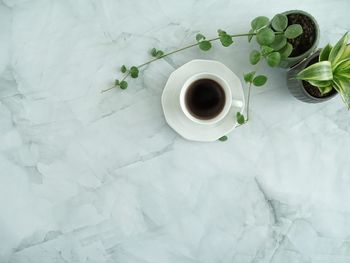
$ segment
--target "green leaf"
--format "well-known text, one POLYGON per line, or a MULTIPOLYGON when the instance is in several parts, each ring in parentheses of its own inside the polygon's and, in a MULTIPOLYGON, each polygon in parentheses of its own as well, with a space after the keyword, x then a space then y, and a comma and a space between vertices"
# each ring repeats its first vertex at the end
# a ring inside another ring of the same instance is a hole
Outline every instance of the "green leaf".
POLYGON ((120 69, 122 73, 124 73, 128 70, 127 69, 125 65, 122 65, 121 69, 120 69))
POLYGON ((350 69, 343 69, 345 70, 340 70, 333 73, 333 78, 343 77, 348 79, 350 82, 350 69))
POLYGON ((334 83, 337 90, 340 94, 344 103, 347 105, 348 109, 350 108, 350 83, 348 79, 342 78, 337 78, 339 79, 334 79, 333 82, 334 83))
POLYGON ((119 86, 120 86, 121 89, 126 89, 128 87, 128 83, 124 80, 122 81, 121 81, 119 86))
POLYGON ((262 86, 266 83, 267 79, 267 77, 263 75, 259 75, 253 79, 253 84, 256 86, 262 86))
POLYGON ((293 50, 293 46, 289 43, 288 43, 278 52, 280 53, 282 58, 286 58, 289 57, 293 50))
POLYGON ((159 49, 156 53, 156 57, 159 58, 163 56, 164 54, 164 52, 160 50, 159 49))
POLYGON ((229 35, 225 33, 223 34, 221 34, 220 37, 220 41, 223 46, 226 47, 230 46, 233 42, 232 37, 229 35))
POLYGON ((336 65, 333 65, 332 64, 333 68, 334 71, 339 70, 350 69, 350 58, 349 58, 338 62, 336 65))
POLYGON ((275 39, 271 45, 272 48, 277 51, 282 49, 287 43, 287 38, 283 35, 277 35, 276 34, 275 39))
POLYGON ((243 115, 239 112, 237 112, 236 115, 236 119, 237 123, 241 125, 245 123, 245 119, 244 115, 243 115))
POLYGON ((254 71, 244 74, 244 79, 246 83, 252 83, 255 75, 256 73, 257 72, 254 71))
POLYGON ((253 50, 250 54, 249 60, 250 58, 250 63, 253 65, 255 65, 260 61, 261 55, 259 51, 255 50, 253 50))
POLYGON ((318 88, 320 91, 322 95, 323 95, 329 92, 333 89, 332 86, 327 86, 325 87, 318 87, 318 88))
POLYGON ((347 44, 348 38, 348 33, 345 33, 343 36, 336 44, 332 49, 329 55, 329 56, 328 60, 332 63, 333 67, 337 62, 339 62, 345 50, 347 44))
POLYGON ((157 52, 156 48, 152 48, 150 52, 150 53, 152 57, 156 57, 157 52))
POLYGON ((130 69, 130 76, 133 78, 137 78, 139 73, 139 71, 137 67, 136 66, 132 66, 130 69))
POLYGON ((197 42, 202 41, 200 40, 205 40, 205 36, 203 34, 199 33, 196 35, 196 38, 197 42))
POLYGON ((296 78, 298 79, 305 80, 314 80, 321 81, 328 80, 332 80, 333 78, 331 63, 328 61, 322 61, 309 66, 297 74, 296 78))
POLYGON ((252 29, 250 29, 249 34, 251 35, 248 35, 248 42, 250 43, 254 35, 253 36, 254 30, 252 29))
POLYGON ((314 80, 310 80, 308 81, 311 85, 321 88, 327 87, 332 85, 332 81, 330 80, 322 81, 314 80))
POLYGON ((199 43, 199 48, 204 51, 208 51, 212 46, 210 42, 206 40, 204 40, 199 43))
POLYGON ((267 46, 263 45, 262 47, 261 45, 261 53, 263 57, 264 55, 264 57, 273 52, 275 50, 271 47, 267 46))
POLYGON ((268 17, 263 16, 259 16, 252 20, 251 25, 252 29, 254 30, 258 30, 269 25, 270 21, 268 17))
POLYGON ((116 79, 114 84, 116 85, 114 86, 119 86, 119 84, 120 84, 118 79, 116 79))
POLYGON ((350 82, 350 58, 348 59, 343 60, 337 64, 333 71, 333 77, 336 78, 338 76, 344 77, 349 79, 350 82))
POLYGON ((257 41, 260 45, 268 45, 272 43, 273 43, 274 39, 275 39, 275 35, 274 31, 270 28, 263 28, 258 32, 256 37, 257 41))
POLYGON ((286 15, 282 14, 278 14, 274 16, 271 22, 273 29, 277 31, 284 31, 287 27, 288 23, 288 19, 286 15))
POLYGON ((271 54, 267 55, 266 60, 267 60, 267 64, 272 67, 275 67, 279 65, 281 60, 281 56, 279 52, 272 52, 271 54))
POLYGON ((223 142, 228 140, 228 137, 226 135, 221 137, 220 136, 219 141, 222 141, 223 142))
POLYGON ((299 36, 303 33, 303 27, 302 29, 301 25, 297 24, 293 24, 289 26, 288 26, 284 34, 285 34, 285 36, 289 39, 293 39, 299 36))
POLYGON ((340 59, 341 60, 345 59, 350 58, 350 44, 347 44, 343 53, 343 54, 340 59))
POLYGON ((329 57, 329 55, 332 49, 332 46, 329 44, 325 46, 321 51, 319 57, 319 61, 327 61, 329 57))
POLYGON ((226 31, 222 30, 223 29, 218 29, 217 31, 219 36, 224 35, 222 34, 227 34, 226 31))

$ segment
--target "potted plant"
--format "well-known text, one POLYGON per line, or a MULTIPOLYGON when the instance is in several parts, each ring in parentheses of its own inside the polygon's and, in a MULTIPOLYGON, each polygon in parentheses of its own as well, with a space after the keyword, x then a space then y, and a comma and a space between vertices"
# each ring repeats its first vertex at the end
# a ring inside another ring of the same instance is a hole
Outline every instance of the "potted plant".
MULTIPOLYGON (((256 33, 255 37, 257 42, 260 46, 260 51, 252 50, 251 57, 262 55, 270 66, 278 66, 284 68, 288 68, 298 63, 310 55, 317 47, 319 40, 319 27, 315 19, 309 14, 300 10, 292 10, 283 13, 275 15, 271 21, 266 17, 261 16, 256 18, 252 21, 250 33, 256 33)), ((253 37, 253 34, 248 38, 249 42, 253 37)))
POLYGON ((308 57, 314 52, 318 45, 320 37, 320 33, 319 26, 316 20, 313 16, 306 12, 301 10, 293 10, 282 13, 288 17, 288 26, 297 24, 301 26, 303 30, 303 34, 302 34, 296 38, 287 40, 293 47, 291 54, 286 58, 281 61, 280 66, 284 68, 288 68, 296 64, 304 59, 308 57))
POLYGON ((341 95, 342 99, 349 109, 350 105, 350 45, 348 44, 348 33, 346 33, 336 44, 333 48, 329 43, 322 49, 289 70, 287 76, 287 85, 292 94, 301 101, 312 103, 322 102, 333 97, 338 93, 341 95))

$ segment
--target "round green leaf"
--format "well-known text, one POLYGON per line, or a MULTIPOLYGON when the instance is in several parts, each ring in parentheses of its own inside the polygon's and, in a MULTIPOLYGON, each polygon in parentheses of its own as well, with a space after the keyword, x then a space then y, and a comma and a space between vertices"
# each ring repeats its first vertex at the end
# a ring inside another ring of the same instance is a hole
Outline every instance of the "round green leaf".
POLYGON ((275 29, 277 31, 284 31, 287 27, 288 23, 288 19, 286 15, 280 14, 278 14, 274 16, 271 22, 273 29, 275 29))
POLYGON ((205 36, 203 34, 199 33, 196 35, 196 38, 197 42, 198 42, 205 39, 205 36))
POLYGON ((151 56, 156 57, 157 52, 156 48, 152 48, 150 52, 151 56))
POLYGON ((121 89, 126 89, 128 87, 128 83, 124 80, 125 81, 121 81, 119 86, 120 86, 121 89))
POLYGON ((199 48, 204 51, 208 51, 212 46, 210 42, 206 40, 202 41, 199 43, 199 48))
POLYGON ((252 83, 256 72, 254 71, 244 74, 244 78, 245 82, 250 83, 252 83))
POLYGON ((226 141, 228 140, 228 137, 226 135, 221 137, 220 136, 219 141, 223 141, 221 142, 226 141))
POLYGON ((128 70, 127 69, 125 65, 122 65, 121 69, 120 69, 122 73, 124 73, 128 70))
POLYGON ((258 75, 260 76, 255 77, 253 81, 253 84, 256 86, 262 86, 266 83, 267 79, 267 77, 263 75, 258 75))
POLYGON ((282 58, 286 58, 289 57, 293 50, 293 46, 289 43, 288 43, 278 52, 280 53, 282 58))
POLYGON ((274 67, 278 66, 281 60, 281 56, 279 52, 273 52, 266 56, 267 63, 269 66, 274 67))
POLYGON ((114 86, 119 86, 119 84, 120 84, 118 79, 116 79, 114 84, 116 85, 114 86))
POLYGON ((275 50, 271 47, 263 45, 262 47, 261 45, 261 53, 263 57, 264 55, 264 57, 274 51, 275 50))
POLYGON ((238 113, 237 111, 236 116, 237 123, 241 125, 245 123, 245 119, 244 115, 242 115, 239 111, 238 113))
POLYGON ((227 34, 226 31, 222 30, 223 29, 218 29, 217 31, 219 36, 224 35, 222 34, 227 34))
POLYGON ((253 50, 250 54, 249 60, 250 58, 250 63, 253 65, 255 65, 260 61, 261 55, 259 51, 255 50, 253 50))
POLYGON ((233 42, 232 37, 229 35, 225 33, 224 33, 220 35, 220 41, 223 46, 226 47, 230 46, 233 42))
POLYGON ((139 71, 137 67, 136 66, 132 66, 130 69, 130 76, 133 78, 137 78, 139 73, 139 71))
POLYGON ((274 42, 271 45, 272 48, 277 51, 283 48, 287 43, 287 38, 283 35, 276 35, 275 38, 274 42))
POLYGON ((288 26, 284 34, 285 34, 285 36, 289 39, 293 39, 299 36, 303 33, 303 29, 302 29, 301 25, 297 24, 293 24, 293 25, 288 26))
POLYGON ((164 52, 160 50, 159 49, 156 53, 156 57, 159 58, 163 56, 164 54, 164 52))
POLYGON ((270 24, 268 23, 270 22, 268 17, 263 16, 259 16, 252 20, 251 25, 252 29, 254 30, 258 30, 270 24))
POLYGON ((273 43, 274 39, 275 39, 275 35, 274 31, 270 28, 262 28, 257 34, 256 39, 257 37, 257 42, 261 45, 268 45, 272 43, 273 43))

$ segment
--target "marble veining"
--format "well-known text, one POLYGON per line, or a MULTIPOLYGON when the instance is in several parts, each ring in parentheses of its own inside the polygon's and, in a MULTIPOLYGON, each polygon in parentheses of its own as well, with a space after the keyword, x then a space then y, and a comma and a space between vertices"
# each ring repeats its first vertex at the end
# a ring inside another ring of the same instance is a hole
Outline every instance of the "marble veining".
POLYGON ((300 103, 289 94, 285 84, 285 70, 262 67, 262 71, 270 76, 268 85, 253 90, 250 122, 231 133, 227 142, 197 143, 184 140, 166 124, 161 108, 160 97, 167 78, 174 69, 194 58, 219 60, 240 76, 251 68, 246 57, 253 47, 246 45, 246 39, 238 39, 232 47, 225 49, 215 45, 212 51, 206 53, 194 48, 143 68, 138 80, 130 81, 128 90, 101 94, 101 90, 111 85, 121 64, 139 64, 148 59, 147 51, 152 47, 169 50, 192 42, 197 31, 213 37, 219 27, 230 32, 246 32, 251 19, 258 15, 272 15, 289 9, 302 9, 314 15, 321 27, 321 45, 335 41, 346 31, 350 31, 348 15, 350 4, 349 0, 271 1, 190 0, 186 1, 84 0, 0 0, 0 263, 54 262, 193 263, 219 262, 260 263, 350 263, 350 133, 349 114, 338 97, 319 105, 300 103))

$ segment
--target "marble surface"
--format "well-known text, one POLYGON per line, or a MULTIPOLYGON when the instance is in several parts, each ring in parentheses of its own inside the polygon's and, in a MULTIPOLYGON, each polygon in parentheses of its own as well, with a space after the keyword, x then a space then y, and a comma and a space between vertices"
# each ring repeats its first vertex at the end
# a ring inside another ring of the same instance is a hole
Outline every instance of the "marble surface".
POLYGON ((313 14, 319 22, 322 34, 321 45, 337 39, 350 28, 349 0, 271 1, 190 0, 186 1, 86 0, 0 0, 0 263, 60 262, 186 263, 227 262, 282 263, 341 263, 350 262, 350 134, 349 114, 338 97, 324 104, 312 105, 299 102, 287 92, 284 70, 262 67, 261 71, 271 76, 268 85, 252 90, 251 122, 231 133, 227 142, 197 143, 184 140, 166 125, 161 109, 160 96, 168 75, 176 68, 194 58, 216 59, 224 63, 239 75, 250 69, 246 56, 253 46, 246 45, 246 39, 237 40, 234 46, 224 49, 217 46, 207 53, 192 49, 148 66, 141 73, 140 79, 131 82, 127 91, 116 90, 102 95, 100 91, 111 84, 121 64, 139 64, 148 59, 147 52, 151 46, 169 50, 192 42, 198 31, 214 37, 218 28, 233 32, 246 32, 251 19, 258 15, 272 15, 289 9, 302 9, 313 14))

